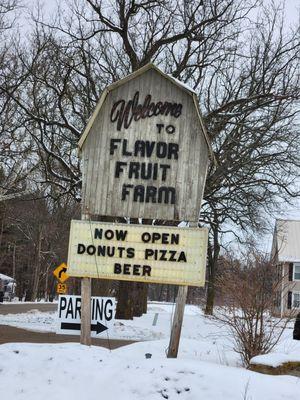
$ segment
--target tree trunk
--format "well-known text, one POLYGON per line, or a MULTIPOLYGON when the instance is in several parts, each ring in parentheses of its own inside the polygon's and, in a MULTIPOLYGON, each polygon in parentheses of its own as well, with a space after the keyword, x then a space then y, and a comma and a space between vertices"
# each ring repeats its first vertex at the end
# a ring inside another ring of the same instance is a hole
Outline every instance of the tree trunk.
MULTIPOLYGON (((128 282, 120 281, 117 299, 116 319, 133 319, 134 316, 139 317, 144 313, 142 312, 147 312, 147 304, 148 285, 144 283, 136 282, 128 282)), ((152 224, 152 220, 147 219, 143 220, 143 224, 152 224)), ((132 219, 131 222, 137 224, 140 222, 136 219, 132 219)))
POLYGON ((133 319, 133 299, 132 295, 133 287, 133 282, 121 281, 120 280, 119 285, 117 300, 116 319, 123 319, 128 320, 133 319))
MULTIPOLYGON (((134 297, 133 316, 138 317, 142 316, 143 313, 147 313, 148 288, 148 284, 139 282, 135 284, 134 297)), ((142 224, 148 225, 152 225, 152 219, 142 219, 142 224)), ((133 223, 138 223, 139 221, 137 220, 133 220, 133 223)))
POLYGON ((16 245, 14 242, 13 247, 13 253, 12 268, 12 277, 15 281, 16 275, 16 245))
POLYGON ((38 234, 38 240, 36 252, 35 263, 34 273, 33 282, 33 287, 32 292, 31 301, 35 301, 38 295, 38 292, 40 280, 41 257, 41 253, 42 239, 43 239, 42 234, 42 228, 40 228, 38 234))
POLYGON ((208 244, 208 277, 207 298, 205 312, 206 315, 213 315, 213 311, 215 299, 215 283, 217 263, 220 251, 219 238, 219 234, 217 226, 214 226, 213 231, 213 247, 211 243, 208 244))
POLYGON ((112 281, 111 280, 97 279, 92 279, 92 291, 91 289, 92 296, 98 296, 109 297, 110 295, 110 290, 112 285, 112 281))
POLYGON ((146 284, 145 284, 137 282, 134 285, 134 298, 133 311, 133 315, 134 317, 138 317, 142 316, 143 312, 143 302, 144 292, 146 284))
POLYGON ((214 271, 215 267, 213 264, 213 262, 209 261, 209 267, 208 265, 209 271, 209 278, 207 290, 207 296, 205 312, 206 315, 213 315, 213 311, 215 295, 215 278, 214 271))
POLYGON ((49 270, 50 266, 48 262, 46 269, 45 282, 44 296, 45 300, 45 301, 49 301, 49 270))
POLYGON ((158 301, 162 301, 163 299, 163 294, 165 285, 164 284, 160 284, 160 289, 158 297, 158 301))
POLYGON ((147 308, 148 292, 148 284, 144 284, 143 286, 143 290, 142 305, 142 313, 145 314, 147 313, 147 308))
POLYGON ((168 283, 166 286, 167 291, 166 289, 166 301, 169 302, 170 302, 170 286, 168 283))

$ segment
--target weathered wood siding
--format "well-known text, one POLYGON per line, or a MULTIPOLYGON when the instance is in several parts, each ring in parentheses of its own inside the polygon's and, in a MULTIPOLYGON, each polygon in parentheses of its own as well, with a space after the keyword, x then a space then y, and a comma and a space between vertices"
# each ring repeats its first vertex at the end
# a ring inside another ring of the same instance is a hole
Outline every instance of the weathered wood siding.
POLYGON ((82 147, 83 175, 83 212, 92 215, 99 215, 122 216, 174 220, 197 221, 204 189, 208 162, 208 147, 201 126, 193 98, 187 91, 177 86, 154 69, 150 69, 143 74, 125 83, 109 92, 100 110, 82 147), (121 129, 117 131, 117 123, 111 121, 111 111, 114 104, 123 98, 127 103, 139 91, 139 104, 143 104, 146 96, 150 94, 154 103, 163 102, 182 104, 182 111, 179 117, 159 115, 133 121, 126 130, 123 124, 121 129), (110 155, 111 139, 127 139, 127 152, 132 152, 137 141, 161 142, 178 144, 178 159, 158 158, 155 153, 150 157, 132 156, 122 154, 122 143, 115 142, 116 147, 110 155), (139 196, 136 202, 133 197, 134 188, 127 188, 126 199, 122 199, 122 193, 123 185, 140 185, 144 187, 150 186, 155 188, 170 187, 175 189, 175 204, 160 202, 153 202, 153 196, 149 202, 139 196), (128 176, 130 162, 158 164, 159 171, 157 179, 142 179, 128 176), (175 127, 175 132, 171 134, 162 129, 159 134, 157 124, 171 125, 175 127), (116 163, 121 161, 128 164, 120 166, 124 171, 116 178, 116 163), (162 175, 161 164, 168 165, 164 181, 162 175))

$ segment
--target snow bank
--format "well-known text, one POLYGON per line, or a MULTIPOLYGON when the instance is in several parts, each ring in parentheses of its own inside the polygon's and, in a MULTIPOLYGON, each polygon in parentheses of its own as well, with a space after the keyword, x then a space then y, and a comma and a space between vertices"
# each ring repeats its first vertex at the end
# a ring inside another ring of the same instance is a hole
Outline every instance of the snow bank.
POLYGON ((276 353, 272 353, 264 355, 260 355, 255 357, 251 359, 251 364, 254 365, 258 365, 256 364, 270 366, 275 368, 286 363, 293 362, 299 362, 300 364, 300 352, 297 354, 290 354, 276 353))
POLYGON ((289 362, 300 362, 300 341, 292 339, 293 329, 293 322, 291 321, 288 325, 284 332, 282 337, 278 344, 273 351, 268 354, 256 356, 251 359, 251 365, 263 365, 275 368, 289 362))

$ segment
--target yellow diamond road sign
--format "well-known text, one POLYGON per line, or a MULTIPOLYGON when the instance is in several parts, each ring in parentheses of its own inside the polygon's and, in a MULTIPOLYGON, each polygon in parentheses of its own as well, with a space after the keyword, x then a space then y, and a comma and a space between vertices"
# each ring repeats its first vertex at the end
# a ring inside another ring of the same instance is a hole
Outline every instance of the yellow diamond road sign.
POLYGON ((58 279, 58 281, 62 283, 66 281, 69 277, 69 275, 67 273, 67 265, 65 263, 61 263, 53 272, 54 276, 58 279))

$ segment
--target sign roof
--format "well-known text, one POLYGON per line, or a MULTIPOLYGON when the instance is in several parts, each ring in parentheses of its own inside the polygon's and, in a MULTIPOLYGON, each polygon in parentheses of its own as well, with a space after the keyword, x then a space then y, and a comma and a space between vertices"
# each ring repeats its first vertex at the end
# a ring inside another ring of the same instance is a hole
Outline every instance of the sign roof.
POLYGON ((152 63, 148 63, 136 71, 120 80, 113 83, 105 88, 99 100, 93 113, 90 118, 78 143, 79 150, 81 150, 88 135, 90 131, 96 117, 100 111, 109 92, 117 88, 134 79, 140 75, 151 69, 153 69, 179 88, 183 90, 191 96, 192 96, 193 100, 201 126, 208 148, 210 158, 216 165, 216 161, 211 145, 210 140, 203 123, 197 96, 194 90, 170 75, 165 73, 160 69, 152 63))

